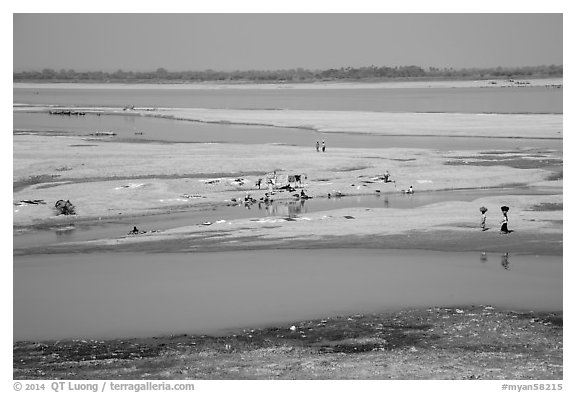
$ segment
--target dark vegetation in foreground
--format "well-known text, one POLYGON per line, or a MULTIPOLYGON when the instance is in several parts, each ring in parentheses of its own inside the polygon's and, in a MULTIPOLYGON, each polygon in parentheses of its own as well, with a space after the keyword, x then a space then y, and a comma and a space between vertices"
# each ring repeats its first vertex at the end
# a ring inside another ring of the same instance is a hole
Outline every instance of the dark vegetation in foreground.
POLYGON ((54 82, 71 82, 172 83, 207 82, 221 82, 234 83, 249 82, 300 83, 326 81, 363 81, 372 82, 389 80, 472 79, 501 79, 563 77, 563 65, 553 65, 459 69, 430 67, 426 69, 415 65, 394 67, 382 66, 371 66, 357 68, 349 67, 335 68, 324 70, 309 70, 301 68, 281 70, 259 70, 225 71, 206 70, 200 71, 169 71, 163 68, 159 68, 155 71, 141 72, 118 70, 114 72, 92 71, 86 71, 78 72, 72 69, 56 71, 52 69, 45 69, 38 71, 13 72, 13 82, 35 81, 54 82))
POLYGON ((223 336, 189 335, 129 339, 16 342, 13 346, 13 379, 300 379, 516 379, 543 380, 563 378, 563 312, 544 312, 497 310, 489 306, 460 307, 415 309, 383 314, 340 316, 263 328, 244 329, 223 336))

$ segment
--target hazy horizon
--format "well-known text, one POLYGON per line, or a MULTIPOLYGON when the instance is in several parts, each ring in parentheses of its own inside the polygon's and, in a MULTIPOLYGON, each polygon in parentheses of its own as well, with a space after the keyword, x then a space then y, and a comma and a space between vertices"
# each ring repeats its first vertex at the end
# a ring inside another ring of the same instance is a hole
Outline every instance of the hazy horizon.
POLYGON ((301 68, 311 70, 350 67, 414 66, 458 69, 563 65, 563 14, 13 14, 13 72, 30 71, 72 69, 78 72, 96 71, 113 72, 118 70, 138 72, 152 71, 162 68, 172 72, 213 70, 220 71, 277 70, 301 68))

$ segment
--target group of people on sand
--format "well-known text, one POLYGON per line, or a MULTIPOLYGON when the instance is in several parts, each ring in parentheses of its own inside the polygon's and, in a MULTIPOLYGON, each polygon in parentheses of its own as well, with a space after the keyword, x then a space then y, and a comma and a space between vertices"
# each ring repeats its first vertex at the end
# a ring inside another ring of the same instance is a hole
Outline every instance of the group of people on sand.
MULTIPOLYGON (((322 152, 325 152, 326 151, 326 147, 325 142, 326 141, 322 140, 322 148, 321 146, 322 152)), ((319 152, 320 150, 320 143, 318 140, 316 143, 316 151, 319 152)))
MULTIPOLYGON (((501 226, 500 231, 501 234, 508 234, 514 231, 508 229, 508 215, 509 207, 507 206, 502 206, 501 209, 503 216, 502 220, 500 222, 501 226)), ((481 207, 480 210, 482 214, 481 218, 481 222, 480 224, 482 231, 485 231, 489 229, 486 226, 486 213, 488 209, 484 207, 481 207)))
MULTIPOLYGON (((248 206, 254 203, 263 203, 267 205, 271 204, 273 201, 271 197, 275 192, 266 192, 263 197, 258 200, 252 197, 250 193, 247 193, 243 199, 232 198, 232 202, 238 202, 247 206, 248 206)), ((502 216, 500 232, 502 234, 508 234, 514 232, 508 228, 509 219, 508 216, 509 208, 508 206, 501 206, 502 216)), ((488 210, 485 206, 480 207, 481 217, 480 228, 484 231, 489 229, 486 225, 487 218, 486 214, 488 210)), ((293 196, 303 200, 312 198, 311 196, 307 195, 303 188, 299 194, 293 194, 293 196)), ((146 231, 141 231, 135 225, 132 230, 127 233, 130 235, 146 234, 146 231)), ((411 186, 402 192, 407 194, 413 194, 415 189, 411 186)), ((262 179, 258 179, 256 183, 259 189, 262 179)), ((390 175, 388 171, 386 171, 386 181, 390 175)), ((337 191, 336 196, 342 196, 344 195, 337 191)), ((331 198, 331 194, 328 194, 328 198, 331 198)))

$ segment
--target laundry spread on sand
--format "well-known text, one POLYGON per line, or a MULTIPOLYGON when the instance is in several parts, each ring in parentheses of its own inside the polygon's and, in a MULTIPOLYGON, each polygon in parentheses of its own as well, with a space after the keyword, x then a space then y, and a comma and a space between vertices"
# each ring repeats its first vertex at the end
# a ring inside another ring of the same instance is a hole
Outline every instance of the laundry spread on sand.
POLYGON ((75 206, 68 200, 64 201, 65 200, 58 200, 55 204, 54 206, 58 214, 69 215, 74 215, 76 214, 75 210, 75 206))
POLYGON ((206 184, 216 184, 220 182, 222 180, 220 179, 206 179, 204 180, 200 180, 200 181, 205 183, 206 184))
POLYGON ((39 199, 35 200, 22 200, 13 204, 16 206, 35 205, 41 204, 45 204, 47 203, 43 200, 39 199))
POLYGON ((129 183, 129 184, 114 188, 116 189, 114 190, 118 190, 128 188, 137 188, 141 187, 145 185, 145 183, 129 183))
POLYGON ((183 194, 183 197, 189 199, 197 199, 206 198, 205 196, 199 195, 195 195, 183 194))
POLYGON ((259 219, 249 220, 252 221, 260 223, 277 223, 282 222, 287 220, 284 218, 261 218, 263 219, 259 219))

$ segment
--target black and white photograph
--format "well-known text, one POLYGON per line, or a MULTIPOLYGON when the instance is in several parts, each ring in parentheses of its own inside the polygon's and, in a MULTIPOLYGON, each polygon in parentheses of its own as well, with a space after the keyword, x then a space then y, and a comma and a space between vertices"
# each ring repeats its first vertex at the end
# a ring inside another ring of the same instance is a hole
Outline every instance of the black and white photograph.
POLYGON ((500 381, 489 390, 514 391, 535 385, 541 390, 563 390, 563 12, 461 12, 411 13, 365 12, 331 13, 328 7, 322 13, 246 12, 78 12, 13 12, 12 255, 12 377, 15 389, 53 391, 164 390, 211 390, 202 381, 336 381, 348 380, 383 381, 500 381))

